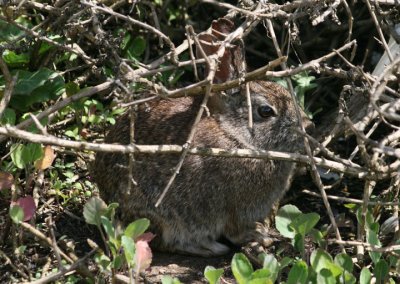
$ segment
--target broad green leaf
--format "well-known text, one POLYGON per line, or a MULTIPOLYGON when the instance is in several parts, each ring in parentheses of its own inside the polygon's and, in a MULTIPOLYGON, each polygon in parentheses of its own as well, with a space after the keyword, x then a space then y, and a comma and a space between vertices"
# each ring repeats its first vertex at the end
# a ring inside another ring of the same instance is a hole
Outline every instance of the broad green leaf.
POLYGON ((270 279, 271 273, 267 268, 263 268, 255 271, 251 274, 251 280, 260 279, 267 279, 272 280, 270 279))
POLYGON ((206 266, 205 270, 204 271, 204 275, 207 280, 209 283, 210 284, 217 284, 220 282, 220 278, 222 275, 224 271, 223 269, 217 269, 211 266, 206 266))
POLYGON ((10 108, 6 108, 4 111, 0 121, 0 125, 7 125, 7 124, 11 125, 15 125, 16 119, 16 114, 14 110, 10 108))
POLYGON ((107 206, 103 200, 98 197, 91 197, 84 206, 83 213, 85 220, 88 224, 92 224, 98 226, 99 228, 101 224, 101 220, 100 218, 105 210, 106 210, 107 206))
POLYGON ((306 214, 301 214, 294 219, 291 223, 290 226, 297 232, 304 236, 309 233, 312 228, 317 224, 320 218, 320 216, 316 213, 308 213, 306 214))
POLYGON ((107 217, 108 219, 113 220, 114 220, 115 210, 119 205, 118 203, 111 203, 107 206, 106 210, 103 213, 103 215, 107 217))
POLYGON ((344 270, 344 272, 338 277, 337 278, 340 283, 347 284, 355 284, 357 281, 356 277, 351 273, 346 270, 344 270))
POLYGON ((131 41, 130 41, 126 50, 126 56, 129 58, 127 59, 135 60, 140 56, 142 55, 146 48, 146 42, 144 38, 140 36, 137 37, 131 41))
POLYGON ((275 282, 279 273, 280 265, 275 256, 271 254, 267 254, 264 258, 263 264, 263 268, 267 268, 269 270, 270 274, 270 276, 269 276, 273 283, 274 282, 275 282))
POLYGON ((233 257, 231 265, 233 274, 238 284, 243 284, 247 283, 248 280, 250 280, 251 275, 253 272, 253 268, 251 264, 247 258, 243 253, 236 253, 233 257))
POLYGON ((22 207, 21 207, 18 205, 12 205, 10 209, 10 216, 13 222, 17 224, 21 223, 23 221, 24 217, 24 213, 22 207))
POLYGON ((14 89, 13 95, 10 101, 10 106, 15 109, 22 111, 26 111, 35 103, 47 101, 50 99, 55 99, 65 91, 65 86, 64 79, 58 73, 46 68, 42 68, 34 72, 23 70, 16 70, 12 72, 13 75, 18 74, 18 79, 14 89))
POLYGON ((110 241, 114 243, 115 237, 115 230, 111 222, 108 218, 104 216, 100 216, 100 219, 104 229, 110 240, 110 241))
POLYGON ((108 271, 110 268, 111 262, 110 258, 103 253, 99 254, 96 254, 94 258, 95 261, 103 271, 108 271))
POLYGON ((132 37, 131 33, 126 31, 127 30, 121 30, 117 32, 122 33, 124 33, 124 37, 120 45, 121 49, 125 49, 127 48, 130 41, 131 41, 132 37))
MULTIPOLYGON (((0 42, 11 42, 15 40, 20 36, 24 34, 24 31, 13 25, 2 20, 0 20, 0 42)), ((17 19, 17 22, 21 22, 21 17, 17 19)))
POLYGON ((23 212, 23 221, 28 221, 35 215, 36 211, 36 205, 32 196, 28 195, 29 196, 18 198, 14 205, 20 206, 22 208, 23 212))
POLYGON ((143 234, 148 228, 150 224, 150 222, 148 219, 144 218, 140 219, 139 219, 129 224, 128 226, 125 230, 124 235, 129 237, 133 239, 135 239, 139 236, 143 234))
POLYGON ((345 253, 341 253, 337 255, 336 254, 334 261, 335 263, 347 271, 351 273, 353 272, 353 263, 351 257, 345 253))
POLYGON ((135 37, 135 38, 133 41, 131 47, 132 45, 131 52, 137 57, 143 54, 146 48, 146 43, 145 39, 141 36, 137 36, 139 37, 135 37))
MULTIPOLYGON (((375 231, 368 229, 367 232, 367 242, 372 245, 379 247, 381 247, 381 243, 380 242, 377 234, 375 231)), ((380 260, 382 253, 379 252, 369 251, 369 254, 372 260, 375 264, 380 260)))
POLYGON ((307 264, 303 261, 297 261, 292 267, 290 271, 289 270, 288 278, 286 284, 305 284, 307 280, 308 276, 308 268, 307 264))
POLYGON ((78 84, 74 82, 69 82, 65 84, 65 89, 67 96, 71 96, 74 95, 80 91, 80 87, 79 84, 78 84))
POLYGON ((29 54, 26 53, 18 54, 13 51, 12 51, 7 50, 3 52, 3 58, 7 65, 11 67, 16 67, 27 64, 30 62, 30 58, 29 54))
POLYGON ((22 151, 22 157, 26 165, 27 164, 32 163, 39 159, 43 157, 44 151, 43 153, 43 149, 40 144, 33 143, 29 143, 25 145, 22 151))
POLYGON ((279 209, 275 218, 276 227, 279 232, 285 237, 290 238, 294 238, 295 234, 294 230, 290 225, 296 217, 303 213, 295 206, 293 205, 285 205, 279 209))
POLYGON ((375 283, 386 283, 385 280, 385 279, 388 275, 389 271, 389 268, 387 263, 383 258, 376 263, 374 270, 374 274, 376 278, 377 282, 375 283))
POLYGON ((112 264, 112 268, 116 269, 120 269, 121 268, 123 263, 123 259, 121 255, 116 255, 111 264, 112 264))
MULTIPOLYGON (((374 230, 377 234, 378 232, 377 224, 374 220, 374 218, 370 210, 369 209, 366 211, 365 222, 366 229, 368 228, 374 230)), ((361 223, 363 222, 362 213, 362 207, 359 207, 356 213, 357 220, 360 224, 361 223)))
POLYGON ((121 239, 121 243, 124 249, 124 255, 129 267, 131 268, 134 266, 135 258, 135 253, 136 249, 135 248, 135 244, 132 238, 126 236, 122 236, 121 239))
POLYGON ((297 251, 302 252, 304 251, 305 247, 304 240, 304 236, 302 234, 298 233, 297 232, 294 238, 294 246, 297 251))
POLYGON ((330 270, 326 268, 322 268, 317 274, 317 283, 320 284, 336 284, 336 282, 335 278, 330 270))
POLYGON ((314 228, 310 230, 309 235, 312 239, 312 241, 316 243, 321 247, 323 247, 325 245, 325 241, 323 233, 321 231, 314 228))
POLYGON ((11 155, 11 159, 15 166, 20 169, 24 169, 26 164, 23 158, 23 153, 24 145, 22 144, 13 144, 10 149, 11 155))
POLYGON ((173 278, 170 276, 163 276, 161 280, 161 283, 164 284, 181 284, 181 283, 177 278, 173 278))
POLYGON ((258 278, 252 279, 247 282, 247 284, 273 284, 272 280, 268 278, 264 278, 266 277, 262 278, 258 278))
POLYGON ((330 254, 321 249, 317 249, 312 252, 310 260, 311 261, 311 265, 318 274, 320 270, 325 268, 329 270, 330 270, 334 277, 338 276, 345 270, 333 262, 333 260, 330 254))
POLYGON ((288 266, 292 263, 293 263, 293 259, 289 257, 285 257, 283 258, 282 258, 279 264, 280 265, 280 269, 282 269, 288 266))

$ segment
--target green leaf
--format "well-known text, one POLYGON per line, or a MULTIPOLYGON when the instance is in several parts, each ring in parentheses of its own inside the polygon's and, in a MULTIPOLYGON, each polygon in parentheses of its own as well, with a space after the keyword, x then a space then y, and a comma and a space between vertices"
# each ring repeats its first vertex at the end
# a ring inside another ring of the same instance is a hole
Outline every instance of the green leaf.
POLYGON ((11 67, 15 67, 27 64, 30 62, 30 58, 29 54, 26 53, 18 54, 13 51, 12 51, 7 50, 3 52, 3 58, 7 65, 11 67))
POLYGON ((345 284, 354 284, 356 283, 356 279, 354 275, 346 270, 345 270, 343 274, 339 276, 339 282, 345 284))
POLYGON ((336 254, 334 261, 337 265, 341 267, 347 271, 351 273, 353 272, 353 263, 351 257, 345 253, 341 253, 337 255, 336 254))
POLYGON ((21 207, 18 205, 12 205, 10 209, 10 216, 13 222, 17 224, 21 223, 24 219, 24 213, 22 207, 21 207))
POLYGON ((22 111, 25 111, 35 103, 47 101, 51 99, 55 99, 65 91, 65 85, 63 77, 51 70, 46 68, 42 68, 35 72, 31 72, 24 70, 16 70, 12 72, 13 75, 17 74, 18 78, 13 94, 10 101, 10 106, 15 109, 22 111))
POLYGON ((100 227, 101 223, 101 219, 100 219, 103 213, 107 208, 107 206, 103 200, 98 197, 91 197, 84 206, 83 213, 85 220, 88 224, 92 224, 97 226, 100 227))
POLYGON ((290 271, 289 270, 288 278, 286 284, 305 284, 307 280, 308 276, 308 269, 307 264, 303 261, 297 261, 292 267, 290 271))
POLYGON ((252 279, 247 282, 247 284, 272 284, 274 283, 270 280, 272 279, 267 278, 263 277, 265 278, 258 278, 252 279))
POLYGON ((143 54, 146 48, 146 42, 144 38, 140 36, 138 36, 129 44, 127 49, 126 50, 126 55, 128 58, 129 59, 134 60, 136 59, 143 54))
POLYGON ((294 230, 290 225, 296 217, 303 213, 295 206, 293 205, 285 205, 279 209, 275 218, 276 227, 279 232, 285 237, 293 239, 295 235, 295 231, 294 230))
POLYGON ((0 125, 7 125, 7 124, 11 125, 15 125, 16 119, 16 114, 14 110, 9 108, 6 108, 4 111, 0 121, 0 125))
POLYGON ((95 262, 100 266, 101 270, 106 271, 110 269, 110 265, 111 263, 110 258, 103 253, 99 254, 96 254, 94 258, 95 262))
POLYGON ((216 284, 220 282, 220 279, 224 271, 223 269, 217 269, 211 266, 206 266, 205 270, 204 271, 204 275, 207 280, 209 283, 210 284, 216 284))
POLYGON ((33 143, 29 143, 25 145, 21 144, 18 144, 12 145, 11 150, 11 158, 13 162, 17 167, 21 169, 25 168, 26 165, 35 161, 43 157, 43 150, 40 144, 33 143))
POLYGON ((309 233, 312 228, 317 224, 320 218, 320 216, 316 213, 308 213, 306 214, 301 214, 294 219, 291 223, 290 226, 297 232, 304 236, 309 233))
POLYGON ((260 279, 269 279, 270 281, 271 272, 266 268, 262 268, 257 270, 252 273, 250 278, 251 280, 260 279))
POLYGON ((127 48, 130 41, 131 41, 132 37, 131 33, 129 32, 124 31, 126 30, 122 30, 118 32, 123 33, 124 33, 124 37, 120 45, 121 49, 123 49, 123 50, 127 48))
POLYGON ((116 255, 113 260, 112 263, 111 262, 113 268, 115 269, 119 269, 121 268, 123 263, 123 259, 121 255, 116 255))
POLYGON ((289 257, 285 257, 281 259, 280 264, 280 269, 282 269, 288 266, 292 263, 293 263, 293 259, 289 257))
POLYGON ((302 252, 304 251, 305 247, 304 240, 304 236, 302 234, 298 233, 297 233, 294 238, 294 246, 297 251, 302 252))
POLYGON ((336 277, 340 275, 343 271, 343 269, 333 262, 333 260, 330 254, 321 249, 317 249, 312 252, 310 260, 311 261, 311 265, 318 274, 320 270, 325 268, 329 270, 330 270, 334 277, 336 277))
POLYGON ((11 146, 10 151, 11 159, 15 166, 20 169, 24 169, 26 164, 23 158, 23 153, 24 145, 22 144, 15 144, 11 146))
POLYGON ((243 253, 236 253, 233 257, 231 265, 233 274, 238 283, 239 284, 243 284, 247 283, 248 280, 250 280, 251 275, 253 272, 253 268, 251 264, 247 258, 243 253))
POLYGON ((22 157, 26 165, 27 164, 32 163, 39 159, 43 157, 44 154, 43 149, 40 144, 33 143, 29 143, 25 145, 23 150, 22 151, 22 157))
POLYGON ((320 270, 317 275, 317 283, 320 284, 336 284, 336 282, 335 278, 330 270, 326 268, 324 268, 320 270))
POLYGON ((109 238, 111 242, 115 243, 115 231, 113 226, 111 222, 108 218, 104 216, 100 216, 100 219, 104 229, 109 238))
MULTIPOLYGON (((365 224, 367 229, 368 228, 372 230, 376 233, 378 233, 379 228, 379 224, 375 222, 374 218, 369 208, 366 213, 365 220, 365 224)), ((363 222, 362 213, 362 207, 359 207, 356 213, 356 216, 359 223, 361 223, 363 222)))
MULTIPOLYGON (((24 31, 23 31, 17 27, 2 20, 0 20, 0 42, 12 42, 16 40, 19 36, 24 35, 24 31)), ((22 17, 18 18, 16 22, 21 22, 21 18, 22 17)))
POLYGON ((129 224, 124 233, 124 235, 133 239, 135 239, 139 236, 143 234, 148 228, 150 224, 150 222, 148 219, 144 218, 140 219, 139 219, 129 224))
MULTIPOLYGON (((367 232, 367 242, 372 245, 379 247, 381 247, 381 243, 379 240, 378 235, 375 231, 368 229, 367 232)), ((375 264, 379 261, 382 255, 383 254, 379 252, 369 251, 369 254, 372 260, 375 264)))
POLYGON ((325 244, 324 236, 322 232, 321 231, 314 228, 310 230, 309 235, 312 239, 312 241, 316 243, 321 247, 323 247, 325 244))
POLYGON ((173 278, 170 276, 163 276, 161 280, 161 283, 164 284, 181 284, 181 283, 177 278, 173 278))
POLYGON ((269 276, 273 283, 274 282, 275 282, 277 278, 279 273, 280 265, 275 256, 271 254, 267 254, 264 258, 263 264, 263 268, 265 268, 269 270, 270 274, 270 276, 269 276))
POLYGON ((374 270, 374 274, 376 278, 377 282, 375 283, 386 283, 385 280, 385 279, 388 275, 389 271, 389 268, 387 263, 383 258, 376 263, 374 270))
POLYGON ((110 203, 107 207, 105 211, 103 212, 103 216, 106 216, 108 219, 113 220, 114 220, 115 210, 119 205, 118 203, 110 203))
POLYGON ((124 249, 124 252, 125 258, 130 268, 134 267, 135 261, 135 253, 136 251, 135 244, 132 238, 126 236, 122 236, 121 239, 121 243, 124 249))

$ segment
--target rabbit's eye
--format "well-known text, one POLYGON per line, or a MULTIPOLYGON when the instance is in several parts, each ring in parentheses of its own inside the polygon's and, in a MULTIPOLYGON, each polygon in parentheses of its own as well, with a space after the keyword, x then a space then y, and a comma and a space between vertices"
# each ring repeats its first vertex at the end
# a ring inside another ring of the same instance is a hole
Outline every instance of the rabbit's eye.
POLYGON ((276 115, 274 109, 268 105, 261 105, 263 106, 259 106, 257 110, 259 115, 263 118, 267 118, 276 115))

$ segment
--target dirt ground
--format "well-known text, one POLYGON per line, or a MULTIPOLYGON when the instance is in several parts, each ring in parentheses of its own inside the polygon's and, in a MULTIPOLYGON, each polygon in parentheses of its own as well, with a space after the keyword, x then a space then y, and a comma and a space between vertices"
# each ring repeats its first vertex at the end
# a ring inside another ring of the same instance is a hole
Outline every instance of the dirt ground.
POLYGON ((206 266, 213 266, 216 268, 224 268, 224 273, 222 283, 234 283, 233 277, 229 268, 233 253, 227 255, 223 257, 213 258, 204 258, 189 256, 178 255, 156 252, 153 259, 153 263, 150 269, 145 274, 145 281, 152 283, 159 283, 162 277, 167 275, 178 278, 183 283, 207 283, 203 275, 204 270, 206 266))

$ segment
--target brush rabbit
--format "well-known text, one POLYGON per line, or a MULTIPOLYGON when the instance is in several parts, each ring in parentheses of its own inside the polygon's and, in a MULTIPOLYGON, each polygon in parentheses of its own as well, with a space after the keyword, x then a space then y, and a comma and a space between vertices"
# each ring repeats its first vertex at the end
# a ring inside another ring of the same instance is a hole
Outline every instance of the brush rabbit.
MULTIPOLYGON (((218 241, 222 236, 235 244, 240 245, 253 241, 261 243, 268 242, 267 230, 260 230, 259 226, 269 214, 274 204, 280 200, 290 185, 295 164, 291 162, 244 158, 206 157, 191 155, 187 156, 179 173, 160 206, 156 208, 155 204, 177 165, 180 155, 166 154, 159 155, 135 154, 133 172, 136 185, 132 185, 131 193, 127 191, 129 181, 128 174, 128 155, 123 154, 98 152, 94 166, 94 176, 98 184, 101 196, 108 202, 118 202, 121 221, 127 224, 142 216, 151 220, 151 230, 156 233, 156 246, 160 249, 174 252, 204 256, 214 256, 226 254, 230 248, 218 241)), ((208 104, 209 115, 204 115, 198 125, 192 146, 197 147, 213 147, 229 149, 241 148, 293 152, 303 151, 302 137, 293 129, 298 127, 294 105, 289 93, 277 83, 262 81, 250 82, 252 113, 254 124, 251 130, 248 126, 248 109, 244 90, 239 88, 223 93, 213 94, 208 104)), ((185 144, 187 138, 201 103, 201 98, 185 97, 171 100, 160 100, 139 107, 135 121, 135 138, 137 144, 185 144)), ((221 60, 215 78, 215 82, 224 82, 238 77, 244 65, 242 48, 239 43, 227 48, 221 60)), ((227 33, 233 31, 233 23, 226 19, 220 19, 212 23, 212 31, 200 35, 205 53, 209 55, 216 51, 227 33)), ((104 142, 126 144, 130 144, 130 119, 126 114, 111 128, 104 142)), ((303 112, 303 123, 307 126, 311 124, 303 112)))

